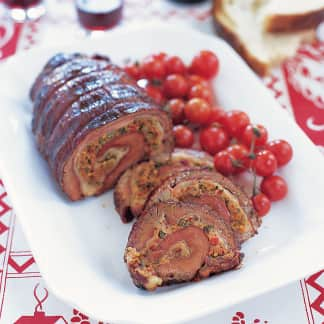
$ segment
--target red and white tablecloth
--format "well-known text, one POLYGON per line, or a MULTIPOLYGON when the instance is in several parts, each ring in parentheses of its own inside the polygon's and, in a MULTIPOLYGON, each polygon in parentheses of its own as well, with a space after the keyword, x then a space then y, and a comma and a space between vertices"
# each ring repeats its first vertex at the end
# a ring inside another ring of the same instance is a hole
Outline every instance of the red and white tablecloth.
MULTIPOLYGON (((41 324, 52 323, 74 323, 87 324, 100 322, 93 320, 56 298, 52 293, 48 292, 21 228, 3 184, 0 179, 0 323, 6 324, 17 323, 41 324)), ((296 121, 318 147, 324 151, 324 43, 302 46, 296 56, 285 63, 264 81, 284 108, 288 110, 296 121)), ((285 287, 191 323, 238 324, 266 323, 277 324, 324 324, 324 269, 317 273, 285 287)), ((0 7, 0 59, 4 59, 20 50, 27 50, 37 44, 50 44, 64 40, 79 39, 85 37, 77 22, 72 0, 48 0, 47 5, 47 14, 40 21, 17 25, 5 17, 4 8, 0 7)), ((150 20, 179 21, 186 23, 207 33, 213 33, 211 20, 210 1, 199 5, 184 6, 176 5, 164 0, 125 0, 124 20, 119 28, 127 24, 150 20)), ((324 39, 324 27, 320 38, 324 39)), ((320 247, 319 253, 323 253, 324 247, 320 247)))

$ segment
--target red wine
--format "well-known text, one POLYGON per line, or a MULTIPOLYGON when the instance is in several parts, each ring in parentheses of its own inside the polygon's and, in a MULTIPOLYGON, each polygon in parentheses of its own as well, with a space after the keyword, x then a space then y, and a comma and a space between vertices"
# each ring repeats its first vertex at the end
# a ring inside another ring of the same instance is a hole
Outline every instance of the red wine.
POLYGON ((8 6, 12 8, 23 8, 25 9, 34 6, 39 5, 37 4, 41 3, 41 0, 4 0, 4 3, 8 6))
POLYGON ((112 27, 116 25, 121 20, 122 16, 123 0, 77 0, 76 5, 78 17, 81 25, 88 29, 93 30, 104 30, 112 27))

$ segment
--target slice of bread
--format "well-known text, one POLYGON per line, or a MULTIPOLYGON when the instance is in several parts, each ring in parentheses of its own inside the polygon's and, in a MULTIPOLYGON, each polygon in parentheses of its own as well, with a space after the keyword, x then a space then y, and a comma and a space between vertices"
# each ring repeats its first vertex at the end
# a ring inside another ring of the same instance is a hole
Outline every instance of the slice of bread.
POLYGON ((259 12, 260 20, 262 21, 264 30, 270 32, 292 32, 312 28, 316 28, 320 23, 324 21, 324 0, 261 0, 259 2, 261 8, 259 12))
POLYGON ((263 76, 267 74, 272 67, 278 64, 284 59, 290 56, 293 56, 300 44, 305 41, 312 41, 315 37, 315 29, 310 29, 303 31, 284 33, 269 33, 264 31, 263 26, 263 20, 259 14, 262 7, 263 0, 214 0, 213 14, 218 32, 227 39, 238 52, 257 73, 263 76))

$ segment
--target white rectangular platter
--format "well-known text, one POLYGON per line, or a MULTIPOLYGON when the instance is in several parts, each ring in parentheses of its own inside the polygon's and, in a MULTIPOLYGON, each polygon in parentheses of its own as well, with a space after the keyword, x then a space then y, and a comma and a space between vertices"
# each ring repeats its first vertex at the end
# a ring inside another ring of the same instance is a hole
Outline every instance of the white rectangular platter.
POLYGON ((316 148, 272 97, 262 84, 233 50, 224 41, 212 36, 208 36, 181 26, 150 26, 111 31, 102 39, 89 39, 77 44, 36 49, 16 55, 0 68, 0 171, 16 212, 20 219, 40 269, 51 290, 59 297, 92 316, 105 321, 139 323, 175 323, 193 319, 281 286, 319 269, 324 266, 324 201, 323 197, 324 179, 324 160, 316 148), (280 172, 289 184, 289 196, 282 202, 274 204, 270 213, 265 218, 258 235, 243 245, 244 263, 241 269, 225 273, 200 282, 165 288, 152 293, 137 289, 132 283, 123 260, 123 254, 131 225, 123 225, 114 209, 111 191, 99 197, 72 203, 63 196, 52 178, 46 163, 37 151, 31 129, 32 105, 28 96, 30 86, 45 63, 52 55, 60 51, 72 52, 76 51, 107 54, 117 63, 128 57, 136 59, 158 51, 180 55, 188 62, 200 49, 209 49, 216 52, 220 60, 220 73, 214 84, 220 105, 227 109, 241 109, 247 112, 253 121, 266 126, 272 138, 283 138, 291 142, 294 149, 294 160, 280 172))

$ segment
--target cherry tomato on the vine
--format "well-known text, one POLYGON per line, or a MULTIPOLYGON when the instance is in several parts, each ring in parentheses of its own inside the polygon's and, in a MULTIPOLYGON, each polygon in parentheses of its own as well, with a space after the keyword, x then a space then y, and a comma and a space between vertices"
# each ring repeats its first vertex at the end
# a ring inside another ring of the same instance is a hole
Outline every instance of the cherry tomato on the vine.
POLYGON ((176 124, 183 122, 184 118, 184 112, 185 102, 181 99, 170 99, 167 104, 167 108, 170 112, 172 119, 173 123, 176 124))
POLYGON ((191 129, 183 125, 178 125, 173 127, 173 132, 175 139, 175 145, 178 147, 184 148, 188 148, 191 147, 194 141, 194 138, 193 133, 191 129))
POLYGON ((263 179, 260 186, 261 191, 272 201, 276 201, 281 200, 287 195, 288 191, 288 187, 286 182, 282 177, 275 175, 271 176, 270 176, 263 179))
POLYGON ((153 54, 150 56, 154 59, 164 60, 169 56, 164 52, 159 52, 154 54, 153 54))
POLYGON ((230 135, 234 137, 240 137, 240 136, 246 127, 250 122, 250 120, 248 116, 245 112, 236 110, 234 110, 226 113, 226 115, 223 121, 224 126, 230 135))
POLYGON ((213 155, 222 150, 226 148, 229 144, 229 138, 227 134, 224 130, 225 129, 213 126, 211 126, 201 130, 200 135, 200 144, 203 150, 204 150, 213 155))
POLYGON ((172 74, 166 77, 164 84, 164 93, 167 98, 181 98, 186 96, 188 92, 188 83, 187 81, 182 75, 178 74, 172 74))
POLYGON ((254 140, 254 145, 257 146, 263 146, 267 141, 268 137, 268 133, 265 127, 261 125, 257 124, 258 125, 250 124, 248 125, 247 125, 242 134, 241 137, 242 142, 249 147, 252 143, 254 140))
POLYGON ((150 80, 157 79, 163 79, 165 76, 166 72, 164 60, 150 56, 149 58, 144 59, 140 67, 141 73, 141 75, 150 80))
POLYGON ((278 164, 278 166, 282 166, 287 164, 291 159, 293 154, 293 151, 291 146, 287 141, 283 140, 273 140, 266 144, 266 149, 272 152, 275 156, 277 160, 278 164))
POLYGON ((189 69, 190 73, 199 75, 205 78, 209 79, 216 76, 218 74, 219 68, 219 61, 217 57, 213 52, 206 50, 202 50, 194 57, 192 61, 189 69))
POLYGON ((205 100, 209 103, 212 103, 213 99, 213 95, 211 90, 210 87, 203 86, 202 84, 198 84, 191 87, 188 94, 189 99, 196 98, 200 98, 205 100))
POLYGON ((133 63, 135 64, 129 64, 124 67, 124 70, 125 72, 136 80, 138 80, 141 76, 141 74, 139 64, 133 63))
POLYGON ((224 150, 217 153, 214 157, 214 165, 215 169, 221 173, 226 176, 233 174, 234 174, 235 170, 232 162, 234 158, 228 151, 224 150))
POLYGON ((210 105, 204 100, 199 98, 193 98, 188 101, 185 106, 184 113, 185 111, 185 116, 188 120, 190 122, 201 125, 204 124, 208 121, 211 109, 210 105))
POLYGON ((184 63, 180 57, 176 56, 170 56, 165 59, 165 63, 166 71, 167 75, 174 74, 182 74, 182 75, 186 73, 186 67, 184 63))
POLYGON ((211 108, 210 117, 209 115, 208 123, 209 125, 214 123, 218 123, 223 124, 223 119, 225 118, 226 114, 226 112, 220 108, 215 106, 211 108))
POLYGON ((273 174, 277 169, 277 161, 274 155, 274 154, 267 150, 262 150, 256 154, 256 158, 253 162, 253 166, 257 175, 261 176, 269 176, 273 174))
POLYGON ((269 199, 265 194, 261 193, 258 194, 252 197, 252 200, 254 208, 256 211, 259 217, 261 217, 265 215, 269 212, 271 207, 271 203, 269 199))
POLYGON ((164 98, 162 93, 160 89, 159 88, 154 86, 150 84, 146 85, 145 89, 148 95, 155 100, 158 104, 162 104, 164 102, 164 98))
POLYGON ((233 156, 233 160, 232 162, 234 169, 235 173, 239 173, 242 172, 248 168, 250 160, 249 159, 249 152, 247 148, 244 145, 240 144, 236 144, 229 146, 226 150, 233 156))
POLYGON ((211 86, 210 85, 207 79, 204 78, 198 75, 194 74, 190 75, 187 78, 189 86, 189 87, 193 87, 195 85, 199 85, 197 84, 207 87, 211 86))

